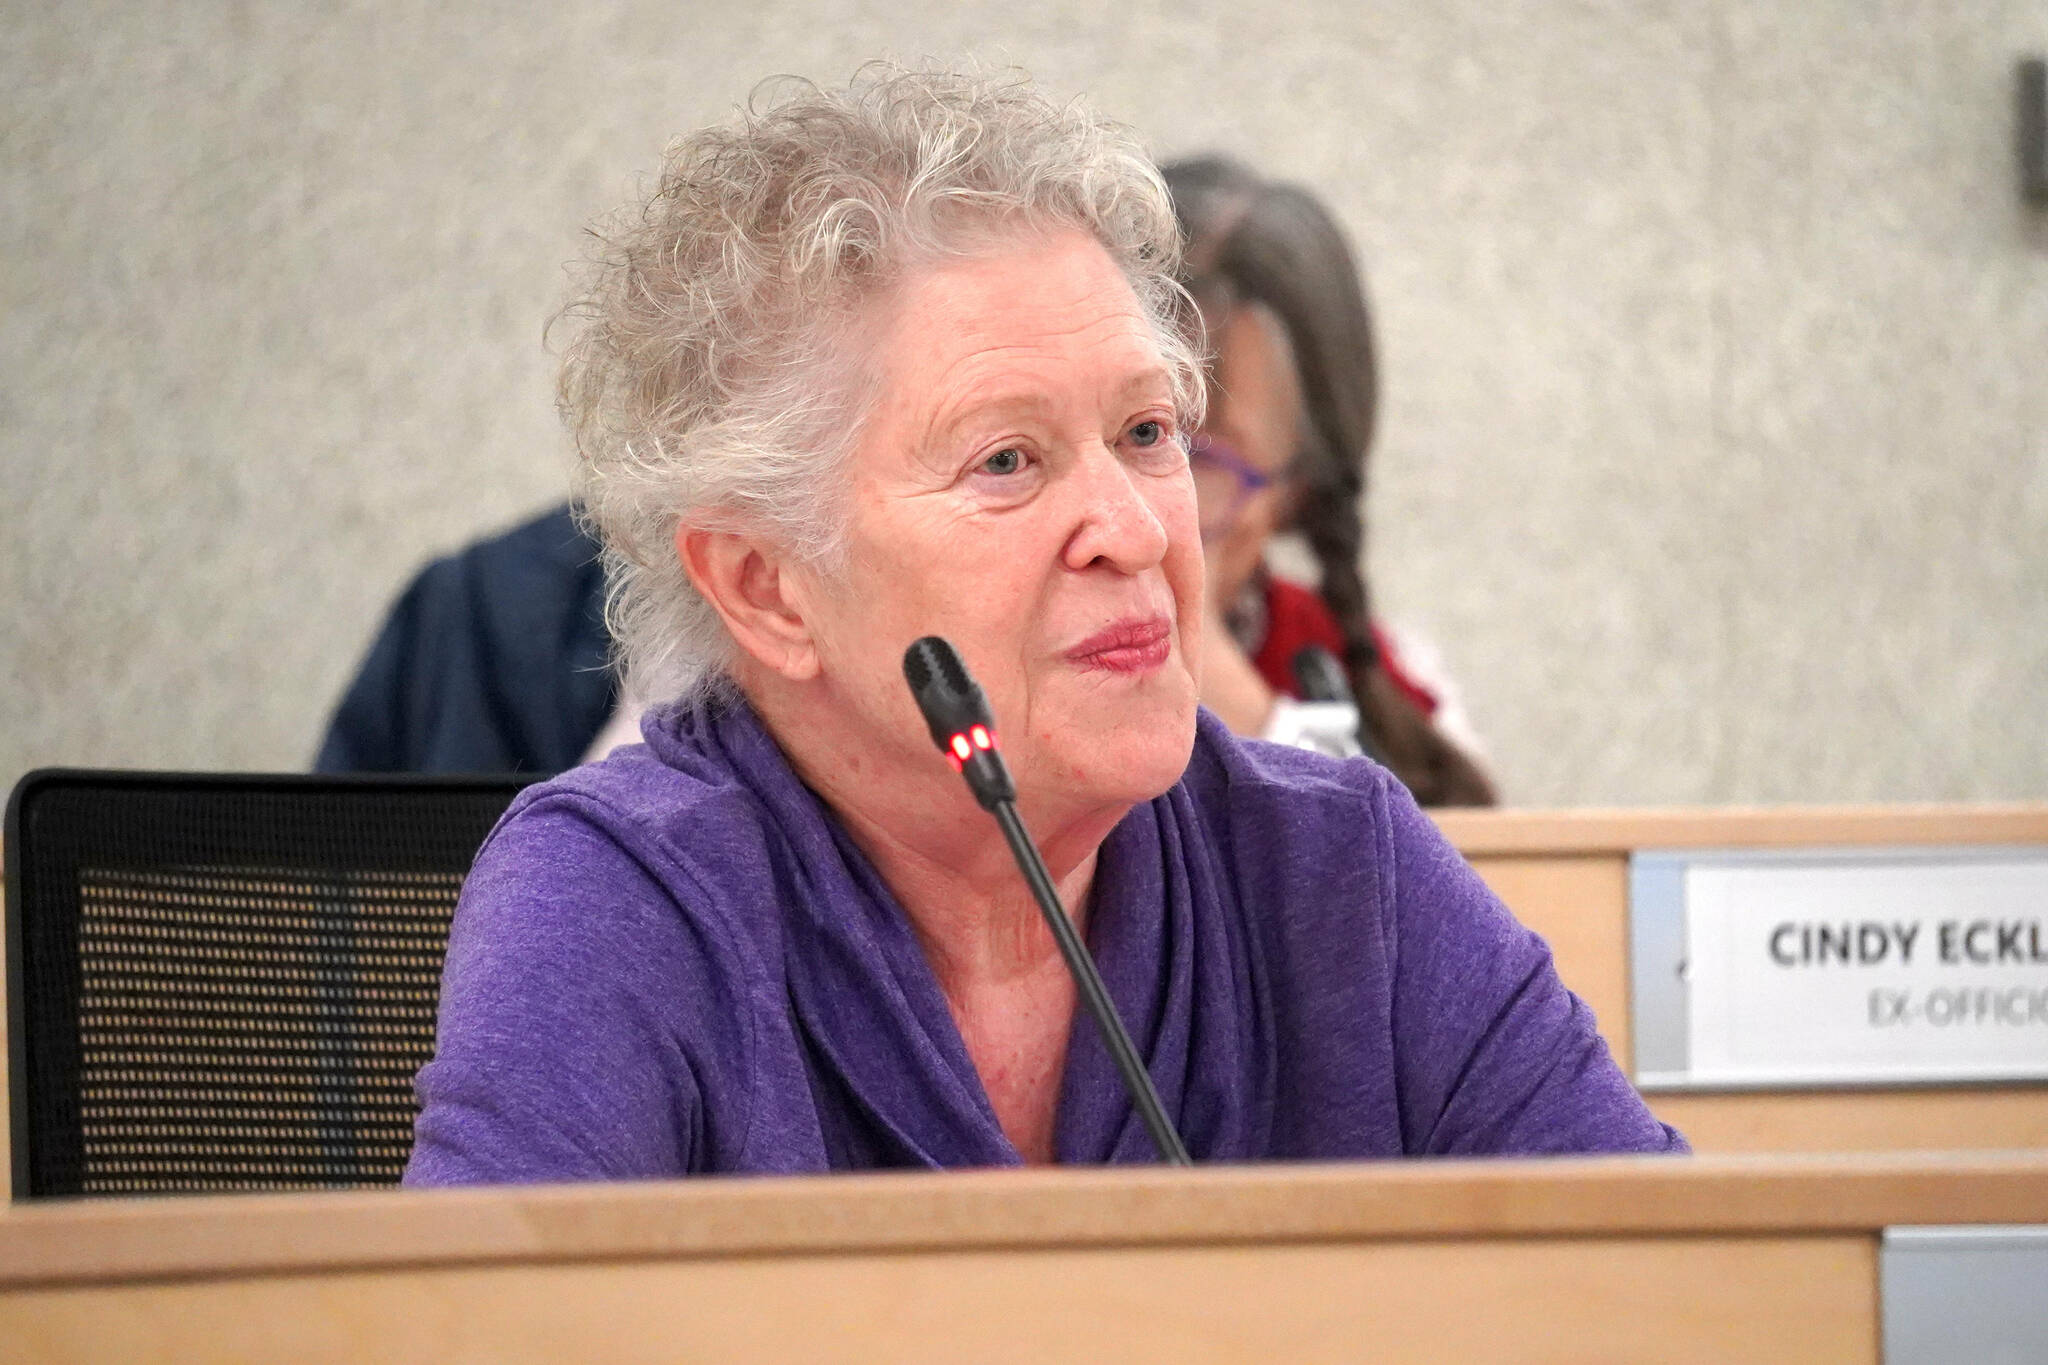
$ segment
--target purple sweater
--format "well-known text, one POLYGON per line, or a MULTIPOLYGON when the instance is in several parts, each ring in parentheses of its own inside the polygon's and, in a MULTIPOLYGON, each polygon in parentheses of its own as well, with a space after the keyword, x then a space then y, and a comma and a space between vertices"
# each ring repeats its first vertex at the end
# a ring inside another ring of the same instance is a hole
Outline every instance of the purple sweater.
MULTIPOLYGON (((422 1107, 407 1183, 440 1184, 1017 1164, 929 967, 888 887, 745 706, 660 711, 644 723, 646 743, 523 792, 481 850, 456 913, 443 980, 437 1053, 416 1081, 422 1107)), ((1588 1009, 1560 983, 1544 942, 1517 923, 1383 769, 1239 739, 1205 712, 1189 769, 1173 790, 1131 811, 1102 846, 1088 928, 1093 953, 1169 1111, 1197 1161, 1684 1150, 1683 1139, 1652 1117, 1610 1057, 1588 1009)), ((1058 1105, 1055 1150, 1063 1163, 1148 1162, 1157 1158, 1091 1019, 1076 1019, 1058 1105)))

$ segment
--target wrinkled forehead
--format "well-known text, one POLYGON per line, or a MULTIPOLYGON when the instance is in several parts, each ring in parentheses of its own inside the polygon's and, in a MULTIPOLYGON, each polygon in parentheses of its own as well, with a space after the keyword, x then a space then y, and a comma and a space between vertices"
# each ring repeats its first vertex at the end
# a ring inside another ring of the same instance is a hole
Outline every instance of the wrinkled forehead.
POLYGON ((1083 233, 1066 233, 1015 238, 981 253, 936 261, 905 273, 870 316, 874 330, 874 378, 886 390, 879 396, 894 409, 910 405, 939 411, 1010 399, 1035 390, 1047 402, 1079 400, 1153 386, 1170 398, 1173 383, 1156 324, 1109 253, 1083 233))

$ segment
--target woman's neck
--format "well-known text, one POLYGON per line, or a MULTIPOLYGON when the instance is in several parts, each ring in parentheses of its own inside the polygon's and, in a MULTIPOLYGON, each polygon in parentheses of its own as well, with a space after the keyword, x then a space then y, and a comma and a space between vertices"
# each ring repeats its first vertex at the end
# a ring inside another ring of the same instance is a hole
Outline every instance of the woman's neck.
MULTIPOLYGON (((1001 835, 977 806, 974 812, 984 826, 969 859, 935 852, 922 840, 912 841, 884 822, 868 818, 860 809, 834 803, 844 824, 895 895, 949 999, 960 1003, 975 995, 1038 975, 1058 957, 1058 946, 1001 835)), ((1086 910, 1097 858, 1092 850, 1084 858, 1052 871, 1061 901, 1077 928, 1086 934, 1086 910)))
MULTIPOLYGON (((1058 946, 999 830, 935 751, 913 744, 891 745, 885 732, 843 722, 832 707, 771 685, 746 689, 760 717, 800 777, 835 813, 902 906, 1003 1132, 1028 1163, 1053 1161, 1059 1094, 1076 1003, 1076 987, 1059 958, 1058 946), (876 743, 848 739, 852 735, 875 735, 876 743)), ((1100 843, 1124 812, 1076 809, 1033 796, 1025 779, 1020 810, 1039 837, 1039 848, 1067 913, 1083 935, 1100 843)))
MULTIPOLYGON (((802 779, 833 811, 894 894, 950 1000, 955 1002, 1036 974, 1058 957, 1057 945, 999 829, 935 750, 903 754, 847 741, 854 729, 824 720, 832 711, 771 686, 747 689, 757 713, 802 779)), ((1019 803, 1070 917, 1084 934, 1098 848, 1123 812, 1063 810, 1033 799, 1027 794, 1019 803)))

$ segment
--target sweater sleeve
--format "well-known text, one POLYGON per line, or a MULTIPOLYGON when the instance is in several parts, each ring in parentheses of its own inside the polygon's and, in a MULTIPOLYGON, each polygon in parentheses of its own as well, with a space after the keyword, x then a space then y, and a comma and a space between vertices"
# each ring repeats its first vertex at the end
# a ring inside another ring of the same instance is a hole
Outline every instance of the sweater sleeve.
POLYGON ((558 796, 516 807, 481 850, 458 904, 443 974, 435 1055, 415 1081, 421 1107, 406 1183, 418 1186, 678 1176, 694 1168, 706 1143, 699 1069, 718 1066, 743 1018, 674 897, 583 802, 558 796))
POLYGON ((1544 1154, 1687 1151, 1683 1137, 1654 1117, 1612 1058, 1588 1007, 1562 984, 1544 940, 1520 924, 1400 787, 1390 781, 1383 794, 1388 837, 1382 854, 1393 874, 1385 885, 1395 958, 1393 1018, 1404 1146, 1416 1154, 1544 1154))

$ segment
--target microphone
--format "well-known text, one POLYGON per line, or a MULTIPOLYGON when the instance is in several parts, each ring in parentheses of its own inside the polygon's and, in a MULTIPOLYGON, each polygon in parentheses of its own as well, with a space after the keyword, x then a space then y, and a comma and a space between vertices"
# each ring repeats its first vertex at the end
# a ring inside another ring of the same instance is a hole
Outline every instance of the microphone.
POLYGON ((1015 801, 1016 786, 996 747, 994 720, 985 696, 971 678, 953 647, 941 637, 929 636, 916 641, 904 654, 904 674, 929 728, 932 739, 965 778, 981 807, 993 813, 1001 803, 1015 801))
POLYGON ((904 674, 935 743, 967 781, 978 803, 995 816, 1081 995, 1102 1034, 1125 1085, 1164 1161, 1175 1166, 1193 1164, 1116 1010, 1089 952, 1065 911, 1049 873, 1016 809, 1016 786, 1001 755, 989 703, 948 641, 929 635, 911 644, 904 657, 904 674))
POLYGON ((1304 701, 1356 704, 1347 678, 1335 656, 1324 646, 1311 644, 1303 647, 1292 657, 1292 669, 1304 701))
POLYGON ((1378 748, 1365 722, 1364 712, 1351 688, 1348 676, 1335 655, 1322 645, 1309 644, 1297 651, 1290 662, 1304 701, 1314 703, 1339 703, 1350 707, 1356 721, 1349 741, 1336 756, 1347 757, 1360 753, 1385 766, 1385 758, 1378 748))

